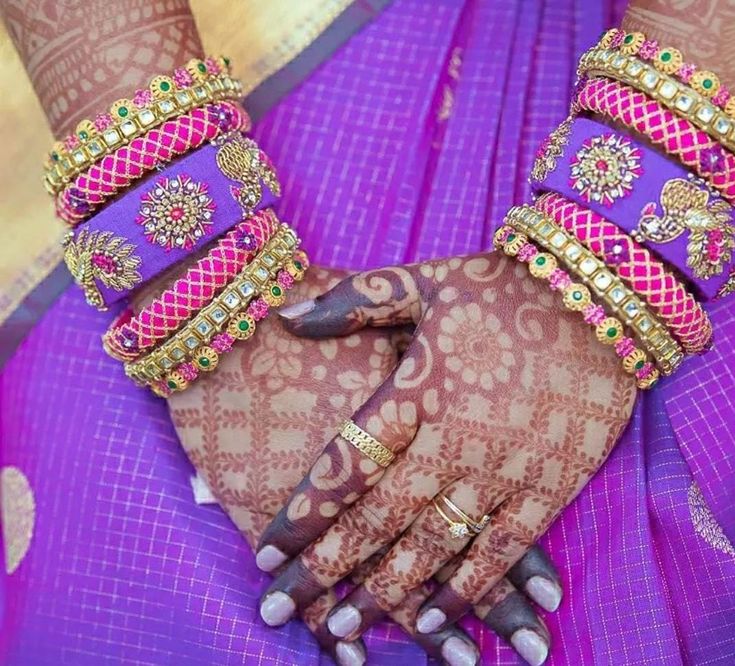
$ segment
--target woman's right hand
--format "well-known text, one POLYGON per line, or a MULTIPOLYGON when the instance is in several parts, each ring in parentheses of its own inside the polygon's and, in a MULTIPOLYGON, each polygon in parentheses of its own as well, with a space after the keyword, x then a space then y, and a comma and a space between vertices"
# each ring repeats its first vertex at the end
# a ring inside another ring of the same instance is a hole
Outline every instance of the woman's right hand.
MULTIPOLYGON (((399 329, 365 330, 344 338, 318 341, 294 338, 273 317, 260 322, 257 335, 222 357, 217 372, 198 381, 186 391, 169 397, 169 407, 182 445, 215 496, 253 547, 270 521, 276 515, 341 421, 362 405, 395 366, 410 334, 399 329)), ((556 610, 562 594, 558 575, 544 553, 534 548, 475 608, 475 614, 531 663, 540 663, 548 652, 549 635, 528 597, 548 610, 556 610)), ((414 630, 416 611, 430 594, 430 588, 421 584, 390 615, 433 656, 455 664, 475 663, 477 651, 469 636, 455 626, 434 634, 417 634, 414 630)), ((366 655, 362 641, 347 643, 336 639, 327 629, 326 618, 338 599, 331 589, 304 611, 303 618, 324 648, 342 664, 360 664, 366 655)), ((293 288, 289 302, 299 302, 325 292, 345 276, 341 272, 311 268, 304 281, 293 288)), ((370 560, 356 574, 356 583, 366 576, 378 560, 370 560)), ((456 565, 450 564, 437 576, 446 580, 456 565)))

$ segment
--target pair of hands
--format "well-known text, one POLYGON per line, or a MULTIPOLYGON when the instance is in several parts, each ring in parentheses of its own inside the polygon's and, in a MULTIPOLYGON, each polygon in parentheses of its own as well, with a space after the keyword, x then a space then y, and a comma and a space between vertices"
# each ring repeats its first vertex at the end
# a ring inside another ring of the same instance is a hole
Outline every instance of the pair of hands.
POLYGON ((308 297, 304 304, 281 311, 285 332, 273 318, 212 375, 170 401, 174 423, 191 458, 252 545, 259 537, 258 565, 279 574, 265 596, 261 611, 268 624, 281 624, 298 611, 321 642, 342 663, 362 663, 365 652, 358 636, 386 613, 414 635, 429 652, 452 663, 474 663, 478 655, 469 638, 452 624, 470 608, 535 664, 545 658, 549 635, 522 590, 530 592, 541 605, 553 610, 561 596, 557 574, 537 549, 518 561, 602 463, 630 415, 636 388, 619 369, 615 354, 600 345, 580 322, 556 303, 557 297, 527 275, 526 269, 496 254, 363 273, 345 280, 317 301, 307 300, 335 283, 335 274, 314 269, 296 297, 308 297), (385 471, 339 437, 322 446, 347 416, 399 454, 385 471), (453 539, 431 501, 441 491, 471 516, 492 515, 491 522, 476 539, 453 539), (339 605, 331 588, 350 574, 359 584, 339 605), (427 584, 433 577, 444 582, 434 593, 427 584))

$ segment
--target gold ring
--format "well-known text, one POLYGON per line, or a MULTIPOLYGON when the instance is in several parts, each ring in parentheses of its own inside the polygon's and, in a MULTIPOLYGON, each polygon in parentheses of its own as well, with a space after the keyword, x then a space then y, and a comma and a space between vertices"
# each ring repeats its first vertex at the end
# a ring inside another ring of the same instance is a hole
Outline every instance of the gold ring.
POLYGON ((338 434, 378 465, 382 467, 388 467, 395 458, 395 454, 380 442, 349 419, 342 424, 338 434))
POLYGON ((465 538, 470 536, 479 534, 490 521, 490 516, 486 514, 482 516, 480 520, 476 521, 462 510, 448 498, 444 495, 440 493, 433 501, 434 506, 438 513, 448 524, 452 538, 465 538), (456 521, 449 517, 440 505, 438 500, 442 501, 448 509, 458 517, 460 521, 456 521))

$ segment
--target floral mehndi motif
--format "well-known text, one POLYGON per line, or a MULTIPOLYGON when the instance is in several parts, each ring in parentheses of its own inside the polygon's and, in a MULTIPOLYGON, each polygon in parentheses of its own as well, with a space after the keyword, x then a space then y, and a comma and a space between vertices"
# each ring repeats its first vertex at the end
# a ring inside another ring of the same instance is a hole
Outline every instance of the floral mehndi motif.
POLYGON ((571 161, 570 184, 582 197, 585 201, 599 203, 609 207, 617 200, 627 196, 632 192, 633 182, 644 173, 641 164, 641 152, 628 138, 611 133, 587 139, 571 161))
POLYGON ((65 251, 64 256, 65 263, 77 283, 84 291, 87 303, 101 310, 106 309, 102 295, 97 284, 98 279, 104 286, 117 291, 130 290, 143 280, 138 270, 142 261, 135 253, 135 246, 126 242, 125 238, 114 236, 112 232, 90 232, 83 228, 75 238, 73 232, 69 232, 64 240, 65 251))
POLYGON ((189 176, 182 174, 172 178, 165 177, 158 180, 152 188, 143 195, 136 223, 142 226, 145 237, 148 241, 169 251, 173 249, 190 249, 207 234, 212 224, 212 217, 216 209, 216 204, 208 194, 208 187, 206 183, 192 180, 189 176))
POLYGON ((703 183, 677 178, 669 181, 664 185, 660 197, 661 215, 655 202, 650 202, 643 209, 638 227, 634 234, 640 238, 661 244, 672 242, 688 230, 689 234, 687 245, 687 265, 691 267, 696 277, 706 279, 721 274, 731 259, 735 241, 735 226, 733 222, 731 206, 723 199, 709 190, 703 183))

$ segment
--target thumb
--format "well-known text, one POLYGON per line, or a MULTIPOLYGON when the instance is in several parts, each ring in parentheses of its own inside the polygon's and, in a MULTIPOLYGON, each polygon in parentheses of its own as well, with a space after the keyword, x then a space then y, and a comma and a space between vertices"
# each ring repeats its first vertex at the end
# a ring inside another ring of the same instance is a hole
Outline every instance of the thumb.
POLYGON ((379 269, 356 274, 343 280, 330 290, 316 299, 304 301, 281 309, 278 313, 282 323, 289 332, 302 337, 319 338, 348 335, 367 326, 383 327, 418 323, 423 311, 424 300, 421 294, 418 266, 405 266, 379 269))

